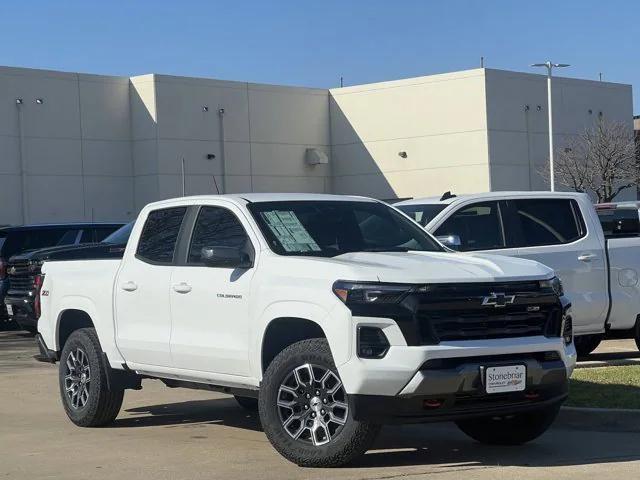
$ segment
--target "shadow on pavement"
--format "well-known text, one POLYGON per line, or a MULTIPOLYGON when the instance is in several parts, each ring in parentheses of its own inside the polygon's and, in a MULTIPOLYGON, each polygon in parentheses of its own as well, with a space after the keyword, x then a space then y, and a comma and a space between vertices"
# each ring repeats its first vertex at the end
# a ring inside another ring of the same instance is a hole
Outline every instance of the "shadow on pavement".
POLYGON ((124 418, 119 418, 113 423, 113 427, 145 427, 182 425, 198 423, 218 424, 257 431, 261 430, 260 424, 257 413, 250 412, 241 408, 233 398, 224 398, 222 399, 199 400, 132 408, 126 410, 126 412, 135 416, 124 418))
MULTIPOLYGON (((450 423, 391 426, 384 427, 373 448, 347 468, 373 468, 418 465, 436 465, 454 468, 503 465, 526 466, 586 465, 593 463, 620 462, 640 459, 640 434, 629 433, 591 432, 575 429, 551 429, 537 440, 526 445, 509 447, 484 445, 471 440, 450 423)), ((135 417, 118 419, 113 425, 117 427, 133 427, 176 426, 200 423, 222 425, 260 432, 261 428, 257 414, 245 411, 231 398, 225 398, 174 403, 132 408, 125 410, 135 417)))

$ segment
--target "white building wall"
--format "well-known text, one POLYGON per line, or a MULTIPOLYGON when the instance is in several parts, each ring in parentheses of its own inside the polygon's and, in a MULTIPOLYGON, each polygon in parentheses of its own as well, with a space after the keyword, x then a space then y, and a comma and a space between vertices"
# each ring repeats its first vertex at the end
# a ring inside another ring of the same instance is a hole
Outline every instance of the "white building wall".
POLYGON ((447 190, 459 192, 476 192, 489 190, 488 156, 484 70, 479 69, 467 71, 352 87, 331 89, 331 126, 334 192, 339 193, 354 193, 382 198, 410 197, 440 194, 447 190), (406 152, 406 158, 400 157, 399 152, 406 152))
POLYGON ((0 223, 45 222, 99 219, 106 220, 128 218, 133 214, 133 185, 131 175, 131 151, 129 137, 128 79, 48 71, 0 67, 0 223), (23 215, 22 174, 23 168, 26 174, 26 200, 23 215), (22 104, 15 103, 18 98, 22 99, 22 104))
MULTIPOLYGON (((486 69, 486 81, 487 115, 491 180, 491 190, 545 190, 550 188, 542 173, 549 160, 547 86, 546 76, 541 75, 486 69)), ((620 122, 633 129, 632 90, 631 85, 559 77, 552 80, 554 145, 556 150, 565 147, 569 139, 581 133, 598 119, 601 113, 606 120, 620 122)), ((635 198, 635 192, 630 190, 624 194, 635 198)), ((557 184, 558 190, 563 188, 557 184)))
MULTIPOLYGON (((26 222, 130 219, 149 201, 182 195, 181 158, 185 158, 186 194, 225 192, 325 192, 357 194, 386 198, 438 195, 449 189, 457 193, 512 189, 539 189, 545 187, 537 173, 548 157, 545 76, 481 69, 329 90, 288 87, 150 74, 128 78, 0 67, 0 224, 22 224, 22 169, 25 165, 26 222), (329 164, 310 166, 305 161, 305 152, 311 147, 327 153, 329 164)), ((605 118, 632 123, 631 86, 560 78, 554 82, 555 125, 559 146, 567 136, 577 134, 602 111, 605 118)))

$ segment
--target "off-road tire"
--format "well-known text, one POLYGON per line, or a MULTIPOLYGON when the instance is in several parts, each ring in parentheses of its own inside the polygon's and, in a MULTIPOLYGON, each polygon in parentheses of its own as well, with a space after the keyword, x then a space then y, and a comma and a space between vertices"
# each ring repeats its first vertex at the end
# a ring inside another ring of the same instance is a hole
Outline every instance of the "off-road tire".
POLYGON ((591 354, 599 345, 603 341, 603 336, 599 334, 594 335, 583 335, 574 337, 574 342, 576 350, 578 357, 585 357, 591 354))
POLYGON ((538 410, 502 417, 484 417, 458 421, 455 424, 468 436, 481 443, 497 445, 520 445, 535 439, 544 433, 552 424, 559 412, 560 404, 549 407, 545 407, 538 410))
POLYGON ((305 467, 336 467, 348 464, 371 447, 381 426, 371 423, 353 419, 351 404, 347 396, 346 400, 349 407, 346 420, 340 431, 326 444, 317 446, 295 439, 287 433, 281 420, 277 404, 278 394, 281 384, 292 371, 301 365, 308 364, 317 365, 330 370, 339 378, 328 343, 325 339, 318 338, 299 341, 286 348, 275 357, 264 374, 259 397, 259 412, 262 425, 267 437, 276 450, 284 457, 295 464, 305 467))
POLYGON ((258 399, 256 398, 233 395, 238 404, 244 409, 251 412, 258 412, 258 399))
POLYGON ((109 390, 107 378, 109 365, 106 364, 95 329, 91 328, 85 328, 74 331, 68 338, 61 353, 59 369, 59 382, 61 399, 66 413, 70 420, 79 427, 99 427, 112 423, 118 415, 123 401, 124 389, 112 386, 109 390), (78 347, 86 354, 90 371, 90 378, 88 382, 88 398, 85 404, 79 408, 73 408, 71 400, 66 392, 65 381, 67 362, 70 352, 77 351, 78 347))

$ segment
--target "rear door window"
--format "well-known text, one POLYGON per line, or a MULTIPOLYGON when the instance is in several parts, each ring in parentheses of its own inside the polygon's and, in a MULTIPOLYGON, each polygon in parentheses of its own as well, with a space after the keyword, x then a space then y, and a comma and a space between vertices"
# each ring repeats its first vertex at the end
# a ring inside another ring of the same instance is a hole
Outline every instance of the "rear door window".
POLYGON ((175 250, 179 233, 186 211, 186 207, 174 207, 150 212, 145 223, 142 231, 137 249, 136 256, 140 259, 149 263, 166 264, 170 264, 173 262, 175 250))
POLYGON ((505 248, 505 238, 500 209, 497 201, 472 204, 462 207, 448 218, 435 232, 435 236, 459 236, 460 243, 459 250, 464 251, 485 250, 505 248))
POLYGON ((520 199, 508 201, 512 207, 512 215, 510 225, 513 221, 513 227, 519 231, 516 242, 517 247, 527 247, 562 244, 570 243, 577 240, 586 234, 586 228, 577 203, 570 199, 520 199))

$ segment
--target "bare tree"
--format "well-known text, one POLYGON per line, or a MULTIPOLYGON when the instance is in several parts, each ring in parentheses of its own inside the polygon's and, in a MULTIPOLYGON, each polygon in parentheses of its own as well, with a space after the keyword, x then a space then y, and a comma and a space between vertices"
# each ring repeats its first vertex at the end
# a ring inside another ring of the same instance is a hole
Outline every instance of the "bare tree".
MULTIPOLYGON (((611 202, 621 191, 638 185, 640 174, 640 167, 636 153, 636 148, 633 131, 623 124, 599 119, 596 124, 572 140, 563 148, 558 151, 554 159, 554 171, 556 183, 570 188, 579 192, 592 192, 597 198, 598 202, 611 202)), ((548 164, 540 173, 548 182, 550 177, 548 164)))

